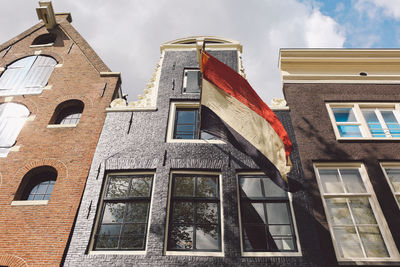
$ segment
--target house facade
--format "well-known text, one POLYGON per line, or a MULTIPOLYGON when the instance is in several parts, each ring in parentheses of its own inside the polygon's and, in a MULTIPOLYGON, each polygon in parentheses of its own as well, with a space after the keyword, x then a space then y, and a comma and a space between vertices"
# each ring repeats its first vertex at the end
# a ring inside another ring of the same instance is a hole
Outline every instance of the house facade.
POLYGON ((205 36, 178 39, 161 45, 161 56, 150 82, 139 101, 128 103, 121 99, 114 100, 108 109, 105 122, 90 171, 65 261, 65 266, 116 266, 131 265, 172 266, 192 264, 200 265, 285 266, 321 266, 322 260, 315 220, 312 214, 311 197, 308 193, 287 106, 276 107, 275 112, 285 127, 294 145, 292 156, 293 168, 290 176, 302 185, 302 189, 295 193, 287 193, 275 185, 269 178, 264 176, 251 159, 230 145, 208 134, 199 131, 199 117, 201 77, 198 67, 196 48, 206 41, 206 51, 241 74, 245 75, 241 60, 242 46, 237 41, 205 36))
POLYGON ((400 157, 398 152, 400 136, 399 95, 400 53, 399 49, 282 49, 280 53, 280 69, 282 74, 284 94, 290 108, 291 117, 306 181, 313 200, 313 214, 319 226, 318 233, 322 255, 326 265, 333 266, 347 264, 370 265, 398 265, 400 261, 400 211, 399 207, 400 157))
POLYGON ((0 266, 56 266, 61 263, 79 205, 92 159, 106 114, 105 109, 113 99, 119 95, 120 73, 114 73, 108 68, 71 24, 72 19, 69 13, 54 14, 51 2, 41 3, 37 11, 41 22, 0 46, 0 266))

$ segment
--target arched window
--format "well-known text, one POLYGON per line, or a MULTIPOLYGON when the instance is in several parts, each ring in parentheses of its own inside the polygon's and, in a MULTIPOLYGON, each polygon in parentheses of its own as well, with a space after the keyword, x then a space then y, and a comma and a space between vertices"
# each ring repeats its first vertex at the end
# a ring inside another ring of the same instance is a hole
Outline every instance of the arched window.
POLYGON ((46 85, 51 74, 57 62, 51 56, 31 56, 20 59, 7 66, 6 69, 0 77, 0 96, 13 95, 40 94, 46 85))
POLYGON ((15 200, 49 200, 53 190, 57 177, 57 173, 56 169, 50 166, 41 166, 33 169, 28 172, 23 178, 20 186, 15 196, 15 200))
POLYGON ((48 34, 43 34, 36 37, 32 43, 32 45, 44 45, 49 44, 49 45, 54 43, 56 39, 56 34, 52 33, 46 33, 48 34))
POLYGON ((0 157, 6 157, 8 153, 10 148, 14 145, 17 138, 26 120, 30 113, 28 109, 24 105, 13 103, 5 103, 0 105, 0 157))
POLYGON ((84 104, 82 101, 78 100, 68 100, 58 105, 52 118, 50 124, 76 125, 78 124, 82 113, 84 108, 84 104))

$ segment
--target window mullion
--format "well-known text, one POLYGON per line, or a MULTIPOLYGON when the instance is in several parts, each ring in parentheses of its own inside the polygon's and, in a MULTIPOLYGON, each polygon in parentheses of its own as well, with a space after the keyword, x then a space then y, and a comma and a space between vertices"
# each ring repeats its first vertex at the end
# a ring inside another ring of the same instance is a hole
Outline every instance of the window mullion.
POLYGON ((361 124, 361 131, 364 137, 372 138, 372 135, 368 126, 368 124, 364 117, 364 116, 360 107, 358 104, 354 104, 353 110, 354 110, 355 115, 357 119, 361 124))
POLYGON ((353 224, 354 227, 359 241, 359 243, 363 253, 363 255, 366 259, 367 256, 359 233, 356 221, 352 210, 349 202, 349 198, 346 198, 347 208, 348 206, 349 211, 353 224))
POLYGON ((380 124, 381 124, 382 129, 385 135, 385 136, 390 138, 391 136, 389 129, 383 117, 380 109, 376 108, 374 111, 378 119, 380 124))

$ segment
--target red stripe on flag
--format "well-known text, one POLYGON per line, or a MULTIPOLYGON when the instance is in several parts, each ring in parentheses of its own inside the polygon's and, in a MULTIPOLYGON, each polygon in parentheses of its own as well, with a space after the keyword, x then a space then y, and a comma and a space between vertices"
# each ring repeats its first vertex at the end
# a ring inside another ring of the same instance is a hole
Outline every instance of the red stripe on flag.
POLYGON ((204 52, 202 54, 202 66, 203 78, 207 80, 219 88, 240 101, 266 120, 276 132, 284 144, 287 159, 292 150, 292 144, 286 131, 279 120, 271 109, 264 103, 247 81, 242 76, 232 69, 212 56, 204 52))

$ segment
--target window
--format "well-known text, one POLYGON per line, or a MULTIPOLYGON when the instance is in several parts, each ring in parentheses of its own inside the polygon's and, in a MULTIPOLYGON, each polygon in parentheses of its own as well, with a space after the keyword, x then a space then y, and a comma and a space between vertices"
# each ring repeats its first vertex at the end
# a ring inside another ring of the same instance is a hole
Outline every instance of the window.
POLYGON ((384 173, 388 181, 390 187, 396 200, 399 207, 400 209, 400 164, 398 163, 381 163, 381 165, 384 171, 384 173))
POLYGON ((167 142, 202 142, 213 143, 224 143, 221 141, 216 139, 216 137, 212 135, 202 131, 199 134, 199 104, 195 102, 187 102, 183 103, 179 102, 172 102, 171 106, 169 122, 167 137, 167 142))
POLYGON ((253 256, 262 256, 266 254, 262 252, 298 252, 298 242, 296 236, 296 231, 292 213, 292 209, 289 194, 273 183, 267 176, 253 175, 239 175, 238 180, 239 178, 240 217, 242 248, 244 255, 253 256))
POLYGON ((84 104, 82 101, 78 100, 68 100, 58 105, 50 121, 50 124, 55 124, 67 126, 76 126, 79 122, 84 108, 84 104))
POLYGON ((24 105, 13 103, 5 103, 0 105, 0 157, 6 157, 10 149, 14 145, 19 134, 22 129, 25 122, 30 113, 28 109, 24 105))
POLYGON ((45 205, 50 198, 58 175, 56 169, 50 166, 40 166, 31 170, 25 174, 17 191, 15 195, 15 201, 13 201, 13 205, 28 205, 24 202, 40 202, 45 201, 45 205))
POLYGON ((338 261, 389 261, 395 259, 399 260, 399 255, 370 183, 363 165, 351 165, 349 164, 338 167, 333 165, 321 165, 316 165, 316 170, 317 178, 328 222, 338 261))
POLYGON ((46 33, 48 34, 43 34, 36 37, 32 43, 32 45, 51 45, 55 42, 57 35, 53 33, 46 33))
POLYGON ((167 247, 167 251, 210 252, 222 252, 221 238, 220 197, 219 176, 212 174, 204 174, 200 173, 196 174, 173 173, 170 197, 169 219, 167 247))
POLYGON ((145 250, 149 219, 151 196, 153 180, 153 174, 144 173, 142 174, 111 174, 107 177, 107 181, 102 202, 100 218, 95 236, 93 250, 145 250))
POLYGON ((186 69, 184 70, 183 89, 183 93, 200 93, 201 89, 201 83, 202 79, 200 70, 196 69, 186 69))
POLYGON ((327 105, 334 127, 335 133, 338 138, 345 139, 370 138, 377 139, 400 138, 400 115, 399 111, 400 107, 399 104, 387 104, 383 103, 379 104, 363 103, 346 104, 344 103, 339 104, 331 103, 327 105))
POLYGON ((31 56, 20 59, 7 66, 6 69, 0 77, 0 96, 34 94, 40 94, 45 86, 57 62, 51 57, 38 55, 40 56, 31 56))

